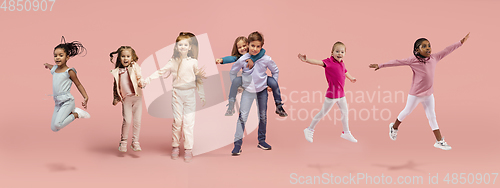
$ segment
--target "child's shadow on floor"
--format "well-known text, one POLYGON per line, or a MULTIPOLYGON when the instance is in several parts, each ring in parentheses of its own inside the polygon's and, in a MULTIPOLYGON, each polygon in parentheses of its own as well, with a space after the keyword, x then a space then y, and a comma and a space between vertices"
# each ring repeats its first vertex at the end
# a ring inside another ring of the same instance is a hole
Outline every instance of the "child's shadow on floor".
POLYGON ((67 165, 62 163, 50 163, 52 164, 48 164, 47 166, 49 170, 49 171, 54 172, 71 171, 75 171, 76 169, 76 167, 67 165))
POLYGON ((339 164, 334 165, 322 164, 316 163, 318 164, 308 164, 307 167, 317 169, 320 173, 324 173, 325 171, 323 170, 328 169, 332 169, 332 168, 340 166, 339 164))
POLYGON ((373 166, 384 167, 382 168, 387 168, 387 170, 392 170, 390 171, 397 170, 410 170, 422 172, 423 171, 416 168, 417 166, 421 166, 424 164, 418 164, 414 162, 411 160, 410 159, 407 163, 400 165, 392 164, 392 165, 374 164, 373 165, 373 166))

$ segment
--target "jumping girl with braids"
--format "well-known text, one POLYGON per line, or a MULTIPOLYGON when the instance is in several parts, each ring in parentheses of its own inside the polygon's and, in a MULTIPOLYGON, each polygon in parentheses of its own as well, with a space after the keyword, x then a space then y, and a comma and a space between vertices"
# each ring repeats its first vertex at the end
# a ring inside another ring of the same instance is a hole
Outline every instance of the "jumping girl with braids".
POLYGON ((390 123, 389 128, 389 135, 392 140, 396 140, 398 130, 399 126, 404 119, 406 117, 414 110, 419 103, 422 103, 431 127, 435 136, 436 140, 434 147, 445 150, 449 150, 452 148, 445 141, 440 132, 437 122, 435 112, 435 103, 433 93, 433 85, 436 63, 459 47, 470 37, 468 33, 464 38, 441 51, 431 55, 431 47, 430 43, 427 39, 423 38, 418 39, 414 44, 413 52, 414 56, 401 60, 393 60, 380 65, 376 64, 370 64, 369 67, 377 70, 381 68, 406 65, 411 67, 413 74, 413 82, 408 97, 406 107, 400 113, 394 123, 390 123))
POLYGON ((111 72, 114 78, 113 91, 113 106, 120 102, 122 103, 122 111, 123 119, 121 139, 118 149, 121 152, 127 152, 127 143, 130 126, 133 122, 133 135, 131 149, 135 151, 140 151, 142 150, 139 143, 139 137, 141 124, 142 110, 142 88, 144 85, 141 73, 141 67, 136 63, 138 59, 134 49, 129 46, 122 46, 117 50, 110 53, 110 61, 115 64, 115 68, 111 72), (118 54, 116 61, 116 63, 113 62, 113 54, 118 54))
POLYGON ((66 42, 63 36, 61 43, 54 48, 54 56, 55 66, 47 63, 44 64, 45 68, 49 69, 53 77, 53 98, 55 102, 55 106, 52 118, 51 127, 52 131, 56 132, 63 128, 73 121, 77 118, 90 118, 89 113, 79 108, 75 108, 75 100, 70 91, 72 83, 73 81, 85 100, 81 104, 85 109, 87 108, 88 96, 83 86, 80 82, 76 74, 76 69, 67 67, 67 61, 72 57, 82 53, 86 50, 80 42, 76 41, 66 43, 66 42))

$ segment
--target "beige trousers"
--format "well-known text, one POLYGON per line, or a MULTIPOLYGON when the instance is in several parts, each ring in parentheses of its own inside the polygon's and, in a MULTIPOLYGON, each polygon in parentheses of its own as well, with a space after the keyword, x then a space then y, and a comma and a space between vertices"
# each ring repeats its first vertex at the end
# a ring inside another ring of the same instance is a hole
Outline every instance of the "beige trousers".
POLYGON ((183 90, 174 88, 172 92, 172 108, 174 120, 172 126, 172 147, 179 147, 181 136, 181 132, 184 139, 184 149, 192 149, 194 140, 193 137, 193 133, 195 120, 196 100, 195 89, 191 89, 183 90))

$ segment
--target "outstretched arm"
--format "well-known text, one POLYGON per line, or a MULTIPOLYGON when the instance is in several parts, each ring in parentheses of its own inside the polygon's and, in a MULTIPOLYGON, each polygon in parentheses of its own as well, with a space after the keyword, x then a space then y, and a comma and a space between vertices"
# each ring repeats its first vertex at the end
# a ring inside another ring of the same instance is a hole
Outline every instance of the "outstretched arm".
POLYGON ((172 64, 172 60, 170 60, 164 67, 159 70, 156 71, 151 75, 144 80, 145 84, 149 84, 151 80, 159 78, 161 76, 166 75, 166 77, 170 76, 171 72, 172 64))
POLYGON ((321 66, 323 67, 324 65, 323 61, 312 59, 307 58, 305 54, 300 54, 299 52, 298 57, 301 61, 306 62, 310 64, 321 66))
POLYGON ((406 59, 394 60, 388 61, 387 63, 381 64, 370 64, 369 67, 371 68, 375 68, 375 70, 377 70, 381 68, 391 67, 398 66, 410 65, 415 59, 415 57, 410 57, 406 59))
POLYGON ((457 42, 447 47, 441 51, 437 53, 434 54, 434 56, 436 59, 438 61, 442 59, 458 48, 463 45, 463 44, 469 37, 470 32, 465 37, 460 40, 460 42, 457 42))
POLYGON ((235 56, 228 56, 218 59, 216 59, 216 64, 227 64, 232 63, 237 61, 239 59, 235 56))
POLYGON ((88 96, 83 86, 78 79, 76 74, 73 70, 69 70, 68 72, 70 76, 70 79, 74 82, 76 87, 77 87, 79 91, 82 95, 84 99, 84 102, 83 100, 82 105, 86 110, 87 108, 88 96))
POLYGON ((50 63, 45 63, 44 65, 46 69, 52 70, 50 69, 52 69, 54 65, 48 64, 50 63))
POLYGON ((375 71, 379 69, 380 69, 378 64, 370 64, 369 67, 371 68, 375 68, 375 71))

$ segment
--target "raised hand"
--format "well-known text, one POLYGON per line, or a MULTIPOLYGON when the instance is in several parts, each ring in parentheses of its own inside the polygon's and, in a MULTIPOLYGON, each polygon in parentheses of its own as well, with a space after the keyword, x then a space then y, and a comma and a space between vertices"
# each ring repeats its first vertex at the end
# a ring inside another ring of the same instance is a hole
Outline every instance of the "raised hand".
POLYGON ((465 41, 466 42, 469 37, 470 32, 462 39, 461 40, 462 45, 465 41))
POLYGON ((375 68, 375 71, 379 69, 380 69, 378 64, 370 64, 369 67, 371 68, 375 68))

